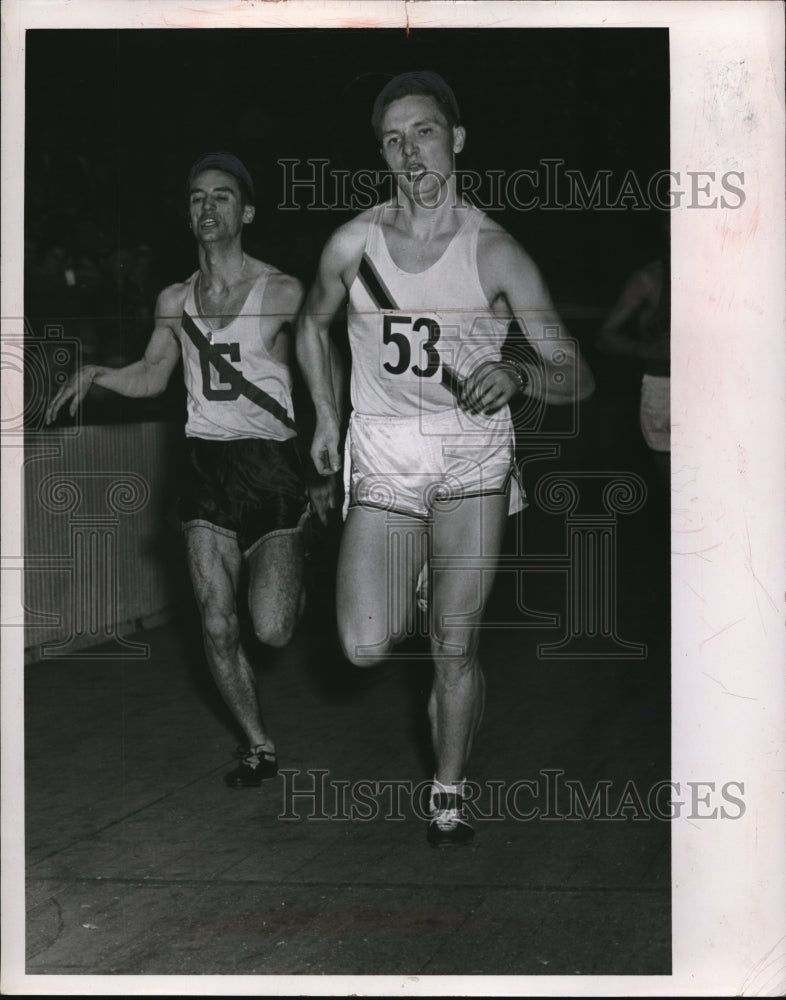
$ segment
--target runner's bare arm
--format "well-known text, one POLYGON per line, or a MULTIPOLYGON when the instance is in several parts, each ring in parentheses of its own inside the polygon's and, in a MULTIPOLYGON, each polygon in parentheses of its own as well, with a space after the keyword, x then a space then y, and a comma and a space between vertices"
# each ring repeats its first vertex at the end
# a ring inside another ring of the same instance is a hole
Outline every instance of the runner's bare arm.
POLYGON ((337 370, 338 357, 330 342, 330 324, 343 302, 362 253, 364 237, 360 240, 360 229, 354 222, 338 229, 328 241, 323 251, 314 283, 308 293, 297 325, 296 348, 298 361, 315 407, 316 425, 311 450, 312 459, 317 470, 324 476, 337 471, 342 467, 338 451, 340 435, 340 400, 337 396, 337 388, 343 375, 340 366, 337 370))
POLYGON ((512 237, 501 229, 495 229, 483 235, 478 256, 478 264, 481 282, 491 303, 503 296, 512 316, 517 318, 529 345, 539 355, 545 376, 533 373, 523 391, 531 395, 542 394, 548 403, 565 404, 589 397, 594 390, 594 379, 590 369, 574 342, 567 335, 564 325, 555 308, 538 268, 529 256, 512 237))
MULTIPOLYGON (((297 278, 280 273, 269 287, 272 294, 270 306, 281 319, 279 331, 289 336, 294 334, 296 322, 305 298, 305 288, 297 278)), ((304 466, 306 486, 312 508, 323 524, 327 524, 330 511, 337 509, 340 503, 339 477, 318 474, 310 461, 306 459, 304 466)), ((299 438, 310 440, 313 434, 313 415, 309 409, 295 406, 295 416, 299 438)), ((331 369, 336 387, 340 384, 338 359, 332 359, 331 369)), ((336 354, 334 345, 330 344, 331 356, 336 354)), ((287 349, 287 361, 292 357, 287 349)), ((298 373, 293 372, 295 380, 298 373)))
POLYGON ((296 277, 276 271, 270 278, 266 289, 263 303, 261 319, 266 326, 271 316, 275 316, 279 321, 277 331, 292 335, 294 331, 295 322, 302 306, 305 295, 304 285, 296 277))
POLYGON ((156 321, 154 330, 143 356, 139 361, 118 369, 95 365, 82 366, 60 389, 49 404, 46 415, 47 425, 53 421, 62 407, 70 401, 69 413, 73 416, 92 385, 97 385, 128 397, 152 397, 162 393, 180 356, 180 349, 175 332, 181 312, 177 309, 178 297, 170 288, 161 293, 156 304, 156 321))
MULTIPOLYGON (((276 307, 283 319, 282 328, 293 335, 296 331, 297 324, 306 296, 306 290, 300 281, 292 276, 280 275, 280 292, 276 300, 276 307)), ((346 374, 340 354, 333 342, 329 340, 330 367, 332 384, 338 412, 341 418, 342 412, 342 405, 346 384, 346 374)))

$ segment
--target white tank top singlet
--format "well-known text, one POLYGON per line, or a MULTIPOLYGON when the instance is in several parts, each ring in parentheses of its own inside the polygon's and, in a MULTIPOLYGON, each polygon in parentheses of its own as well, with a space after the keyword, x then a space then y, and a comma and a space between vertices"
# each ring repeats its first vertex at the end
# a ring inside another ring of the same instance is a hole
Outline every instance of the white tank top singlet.
POLYGON ((509 321, 494 316, 482 288, 477 267, 478 233, 486 215, 473 206, 468 206, 466 217, 439 260, 422 272, 410 274, 397 266, 390 255, 381 224, 382 214, 391 202, 375 207, 360 267, 349 291, 348 328, 352 360, 351 393, 353 409, 361 415, 404 416, 454 409, 457 405, 455 385, 484 361, 499 360, 509 321))
POLYGON ((271 356, 264 345, 260 329, 263 297, 272 268, 267 268, 257 279, 237 316, 226 326, 212 331, 199 314, 194 293, 199 271, 189 277, 186 301, 179 331, 187 396, 186 436, 212 440, 259 438, 285 440, 296 436, 292 398, 292 380, 289 368, 271 356))

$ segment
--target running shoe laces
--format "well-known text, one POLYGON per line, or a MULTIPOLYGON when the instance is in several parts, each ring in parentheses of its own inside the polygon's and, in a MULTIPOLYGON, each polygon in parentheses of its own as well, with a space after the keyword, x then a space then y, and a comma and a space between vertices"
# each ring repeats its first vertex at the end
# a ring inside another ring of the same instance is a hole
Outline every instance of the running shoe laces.
POLYGON ((435 781, 432 791, 430 803, 431 818, 427 830, 427 841, 434 847, 454 846, 466 843, 474 837, 474 831, 466 815, 464 803, 462 786, 444 786, 435 781))
POLYGON ((240 762, 238 767, 224 776, 225 783, 234 788, 251 787, 258 787, 262 781, 274 777, 278 772, 278 762, 276 752, 266 749, 261 744, 250 748, 238 747, 234 755, 240 762))

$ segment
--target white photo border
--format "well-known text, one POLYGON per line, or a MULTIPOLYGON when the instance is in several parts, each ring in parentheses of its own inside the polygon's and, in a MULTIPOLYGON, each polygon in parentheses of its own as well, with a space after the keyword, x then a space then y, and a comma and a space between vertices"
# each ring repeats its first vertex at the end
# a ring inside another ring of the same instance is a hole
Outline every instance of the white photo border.
MULTIPOLYGON (((737 822, 700 825, 684 817, 673 821, 673 973, 662 977, 231 977, 25 976, 24 967, 24 841, 20 814, 23 778, 22 720, 23 636, 18 624, 22 613, 21 574, 11 574, 2 596, 2 871, 3 991, 8 994, 449 995, 781 995, 786 989, 786 769, 783 758, 786 723, 784 600, 786 589, 786 475, 784 249, 784 8, 780 2, 516 2, 262 2, 142 0, 5 0, 2 11, 2 318, 22 316, 24 93, 24 32, 30 28, 489 27, 668 27, 672 81, 671 164, 674 171, 743 171, 746 200, 741 207, 700 211, 678 206, 672 214, 673 297, 672 302, 672 727, 674 780, 744 780, 746 812, 737 822)), ((22 552, 19 449, 2 448, 3 555, 22 552)), ((2 369, 3 404, 22 398, 21 373, 2 369)))

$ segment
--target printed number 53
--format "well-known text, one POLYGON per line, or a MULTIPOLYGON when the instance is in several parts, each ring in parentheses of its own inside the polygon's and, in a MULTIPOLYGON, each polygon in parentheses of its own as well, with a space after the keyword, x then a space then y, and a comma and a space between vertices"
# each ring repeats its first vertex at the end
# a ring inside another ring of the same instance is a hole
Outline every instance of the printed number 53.
POLYGON ((383 365, 384 369, 395 376, 410 370, 418 377, 427 378, 432 377, 439 369, 441 359, 436 347, 441 331, 438 323, 434 319, 420 318, 414 321, 408 316, 385 315, 383 321, 383 344, 394 344, 400 353, 394 365, 386 361, 383 365), (425 328, 427 332, 427 338, 423 345, 427 360, 426 368, 414 364, 410 369, 411 353, 411 342, 407 333, 394 329, 395 324, 406 325, 416 334, 425 328))

